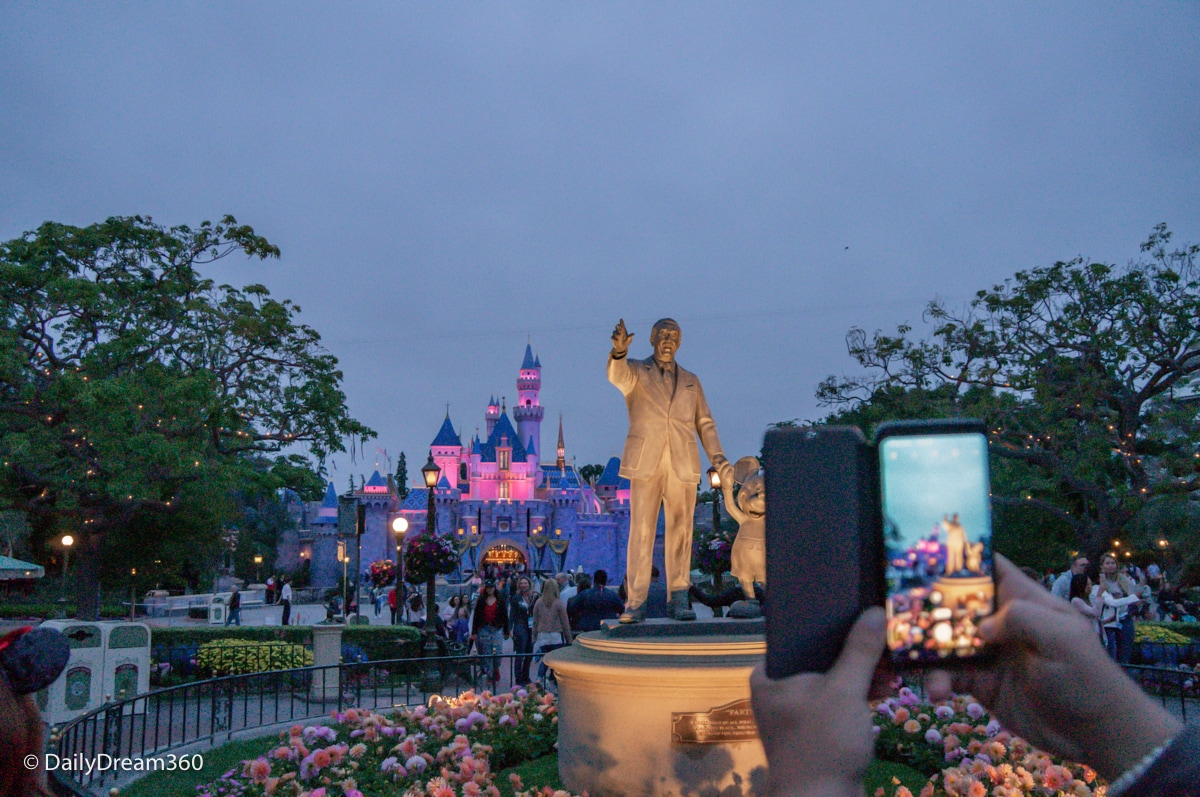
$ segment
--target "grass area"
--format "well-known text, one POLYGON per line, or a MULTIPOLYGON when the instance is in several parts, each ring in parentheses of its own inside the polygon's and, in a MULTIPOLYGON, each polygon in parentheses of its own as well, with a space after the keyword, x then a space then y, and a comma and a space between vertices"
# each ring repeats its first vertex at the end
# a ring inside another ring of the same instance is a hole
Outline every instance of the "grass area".
POLYGON ((864 794, 873 795, 878 787, 883 787, 886 793, 891 794, 894 790, 893 778, 897 779, 915 795, 925 786, 929 778, 914 768, 898 763, 874 760, 868 769, 864 778, 864 794))
MULTIPOLYGON (((275 734, 238 741, 203 752, 205 766, 201 771, 151 773, 120 792, 121 797, 194 797, 197 785, 213 781, 244 760, 260 756, 270 745, 266 740, 276 739, 275 734)), ((548 786, 556 790, 563 788, 559 779, 557 752, 524 763, 497 773, 496 784, 502 797, 512 797, 513 791, 509 778, 510 773, 519 775, 525 788, 548 786)), ((929 779, 914 769, 897 763, 874 761, 868 769, 865 778, 865 794, 872 795, 878 787, 884 787, 889 794, 893 791, 893 778, 898 779, 916 795, 929 779)))
POLYGON ((540 788, 548 786, 556 790, 563 788, 559 779, 557 753, 552 753, 526 762, 520 765, 498 772, 496 778, 496 785, 502 797, 512 797, 513 789, 509 777, 512 773, 519 775, 525 788, 535 787, 540 788))
POLYGON ((204 758, 204 768, 198 771, 161 771, 151 773, 120 790, 121 797, 194 797, 197 785, 207 783, 217 779, 227 771, 239 765, 241 761, 257 757, 271 748, 271 741, 277 739, 277 734, 269 734, 260 737, 232 742, 225 745, 198 752, 204 758))

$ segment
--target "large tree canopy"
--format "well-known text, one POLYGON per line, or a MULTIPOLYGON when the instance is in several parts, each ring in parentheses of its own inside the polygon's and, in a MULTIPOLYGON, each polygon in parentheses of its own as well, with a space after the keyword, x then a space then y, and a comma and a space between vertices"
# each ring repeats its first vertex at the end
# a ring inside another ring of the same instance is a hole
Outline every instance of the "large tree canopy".
POLYGON ((300 309, 290 302, 272 299, 261 284, 239 289, 204 278, 197 269, 237 252, 256 258, 279 257, 279 249, 228 215, 218 223, 165 228, 144 217, 115 218, 84 228, 52 223, 0 245, 0 448, 5 467, 0 478, 0 503, 28 513, 36 525, 74 533, 80 540, 80 570, 88 585, 80 600, 81 617, 94 612, 99 558, 107 548, 128 547, 130 528, 146 525, 145 514, 169 515, 256 478, 312 489, 308 456, 319 461, 351 437, 373 437, 373 432, 349 416, 336 359, 322 349, 318 333, 295 320, 300 309))
POLYGON ((1079 259, 1020 272, 1003 284, 979 291, 969 307, 958 313, 937 300, 928 304, 927 317, 935 325, 928 339, 912 340, 912 327, 903 324, 894 335, 852 329, 847 337, 850 353, 867 372, 856 378, 829 378, 818 387, 818 400, 842 410, 875 406, 880 416, 907 417, 953 414, 975 415, 988 421, 993 455, 1009 464, 996 503, 1037 507, 1072 528, 1081 547, 1094 554, 1106 548, 1148 505, 1177 501, 1200 488, 1196 388, 1200 362, 1200 277, 1195 260, 1200 246, 1170 247, 1170 232, 1160 224, 1142 247, 1143 258, 1123 268, 1079 259))

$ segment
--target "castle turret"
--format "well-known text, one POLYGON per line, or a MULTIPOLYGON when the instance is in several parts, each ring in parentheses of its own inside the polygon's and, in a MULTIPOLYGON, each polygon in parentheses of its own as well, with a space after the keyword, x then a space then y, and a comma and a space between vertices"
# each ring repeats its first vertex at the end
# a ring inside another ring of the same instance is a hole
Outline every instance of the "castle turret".
POLYGON ((513 411, 513 417, 517 425, 517 431, 520 441, 534 440, 534 450, 540 451, 540 424, 545 413, 539 399, 541 380, 540 376, 541 368, 540 359, 534 355, 531 346, 528 342, 517 380, 518 399, 513 411))
POLYGON ((491 396, 485 413, 486 427, 487 431, 486 436, 490 437, 496 422, 499 418, 501 413, 499 403, 495 400, 494 396, 491 396))
POLYGON ((462 460, 463 445, 450 420, 447 412, 444 421, 437 435, 431 444, 431 454, 436 464, 441 468, 443 476, 449 480, 451 488, 458 488, 459 464, 462 460))

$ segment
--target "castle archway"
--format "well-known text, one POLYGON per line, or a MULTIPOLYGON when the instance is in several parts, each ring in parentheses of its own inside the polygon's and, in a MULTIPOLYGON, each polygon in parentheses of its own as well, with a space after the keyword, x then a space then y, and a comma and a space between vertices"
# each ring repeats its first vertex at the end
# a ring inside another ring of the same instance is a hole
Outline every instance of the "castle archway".
POLYGON ((490 547, 483 555, 480 561, 480 567, 483 568, 489 565, 510 566, 527 565, 527 558, 525 552, 515 546, 504 543, 497 543, 490 547))

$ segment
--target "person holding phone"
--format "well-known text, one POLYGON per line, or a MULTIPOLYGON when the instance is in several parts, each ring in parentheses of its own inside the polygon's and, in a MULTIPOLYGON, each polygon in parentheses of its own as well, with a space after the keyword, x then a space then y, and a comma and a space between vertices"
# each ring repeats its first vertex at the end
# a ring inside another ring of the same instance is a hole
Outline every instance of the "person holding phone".
MULTIPOLYGON (((1107 656, 1086 619, 1068 603, 1053 596, 999 554, 994 559, 997 588, 997 610, 980 623, 979 633, 995 655, 964 664, 956 671, 930 670, 925 683, 931 699, 948 699, 953 689, 981 700, 1008 729, 1048 752, 1088 764, 1110 783, 1109 797, 1169 797, 1195 793, 1200 779, 1200 724, 1185 726, 1145 693, 1107 656)), ((837 797, 863 794, 862 777, 871 760, 874 744, 869 698, 873 684, 882 682, 876 669, 885 646, 885 615, 875 606, 862 614, 852 628, 833 667, 827 673, 804 673, 772 681, 759 666, 751 677, 753 708, 768 761, 768 795, 837 797)))

